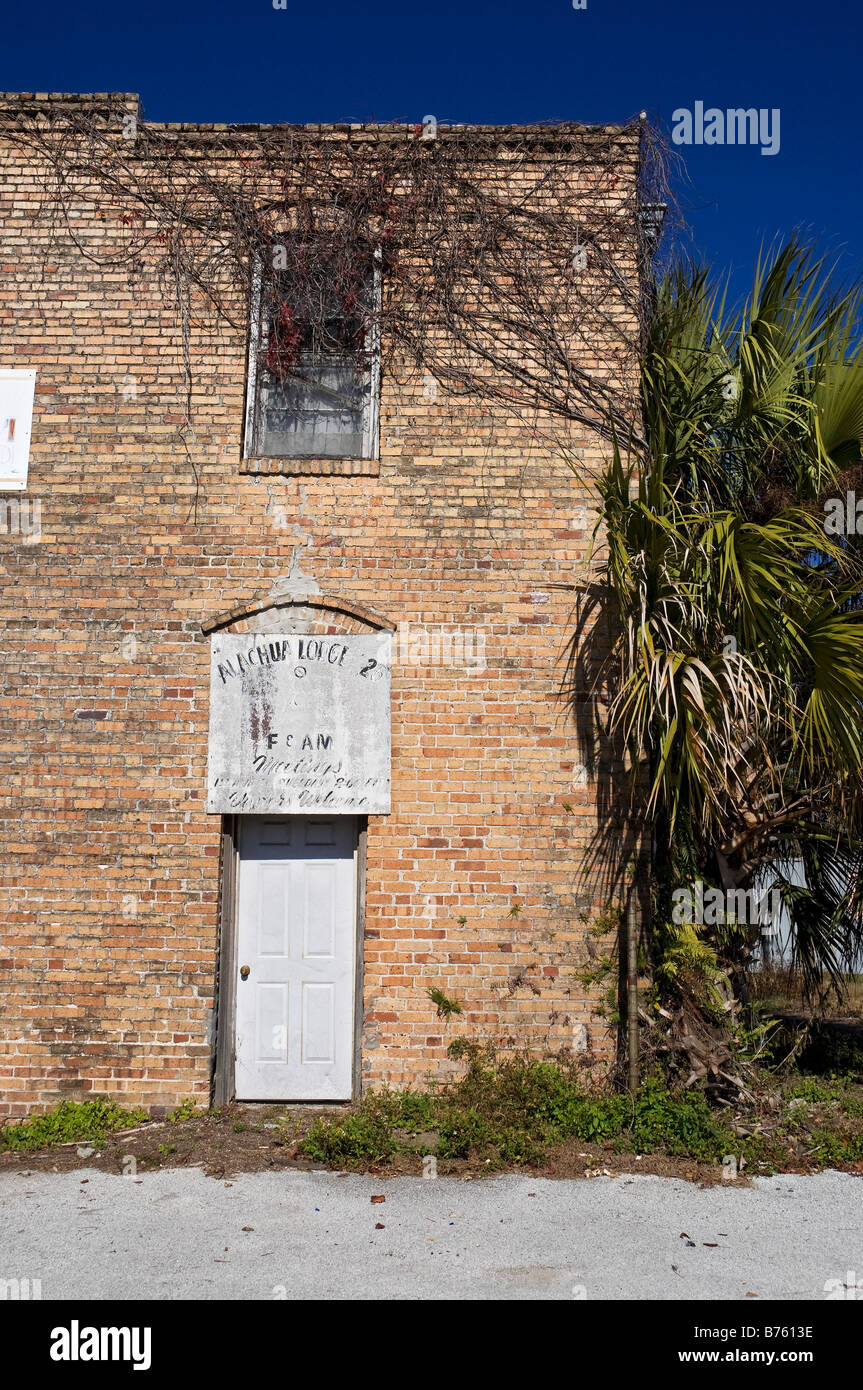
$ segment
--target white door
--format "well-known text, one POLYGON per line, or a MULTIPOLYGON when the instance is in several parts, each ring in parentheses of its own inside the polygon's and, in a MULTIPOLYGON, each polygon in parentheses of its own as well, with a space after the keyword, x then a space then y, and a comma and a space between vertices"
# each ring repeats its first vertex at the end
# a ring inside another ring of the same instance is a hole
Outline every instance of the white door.
POLYGON ((241 817, 237 912, 235 1093, 239 1100, 344 1100, 352 1097, 356 915, 355 820, 350 816, 241 817))

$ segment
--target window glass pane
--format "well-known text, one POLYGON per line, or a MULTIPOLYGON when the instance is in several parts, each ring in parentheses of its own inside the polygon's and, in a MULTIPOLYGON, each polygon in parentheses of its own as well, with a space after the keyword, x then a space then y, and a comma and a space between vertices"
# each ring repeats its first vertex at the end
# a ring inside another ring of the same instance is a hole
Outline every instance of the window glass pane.
POLYGON ((376 399, 372 400, 372 386, 377 391, 377 343, 370 327, 378 296, 376 272, 369 264, 361 275, 359 264, 353 271, 312 256, 298 283, 295 270, 266 280, 261 287, 255 383, 253 450, 264 457, 365 457, 376 445, 376 399))
POLYGON ((270 457, 329 456, 362 458, 364 413, 369 387, 367 376, 358 372, 354 358, 302 353, 298 361, 295 375, 288 376, 280 383, 271 373, 265 373, 260 392, 259 449, 262 455, 270 457))

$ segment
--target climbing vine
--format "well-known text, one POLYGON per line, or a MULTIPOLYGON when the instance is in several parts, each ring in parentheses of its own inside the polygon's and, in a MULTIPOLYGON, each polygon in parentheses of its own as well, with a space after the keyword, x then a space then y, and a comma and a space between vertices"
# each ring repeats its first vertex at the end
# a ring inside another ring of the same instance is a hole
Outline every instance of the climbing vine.
POLYGON ((189 408, 194 365, 190 339, 195 317, 210 313, 243 331, 250 301, 257 293, 269 330, 262 340, 260 365, 280 379, 291 374, 303 349, 348 353, 362 370, 372 334, 380 346, 382 366, 397 361, 429 374, 450 391, 550 422, 574 422, 602 432, 638 433, 637 359, 645 327, 644 276, 657 239, 650 212, 668 201, 665 147, 643 119, 616 128, 553 124, 515 128, 435 128, 433 140, 425 126, 172 128, 138 121, 123 98, 4 113, 5 134, 24 149, 40 177, 41 213, 66 228, 83 255, 135 275, 153 267, 173 291, 185 354, 189 408), (81 232, 77 210, 83 202, 110 209, 120 222, 122 244, 98 252, 81 232))

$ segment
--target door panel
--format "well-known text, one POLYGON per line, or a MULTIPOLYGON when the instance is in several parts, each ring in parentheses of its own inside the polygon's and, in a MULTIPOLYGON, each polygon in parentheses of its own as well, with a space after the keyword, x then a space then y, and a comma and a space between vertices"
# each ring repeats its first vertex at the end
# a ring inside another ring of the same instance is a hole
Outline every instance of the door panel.
POLYGON ((242 818, 238 879, 236 977, 236 1098, 258 1100, 350 1099, 352 1093, 355 972, 356 877, 355 859, 356 823, 353 817, 247 817, 242 818))

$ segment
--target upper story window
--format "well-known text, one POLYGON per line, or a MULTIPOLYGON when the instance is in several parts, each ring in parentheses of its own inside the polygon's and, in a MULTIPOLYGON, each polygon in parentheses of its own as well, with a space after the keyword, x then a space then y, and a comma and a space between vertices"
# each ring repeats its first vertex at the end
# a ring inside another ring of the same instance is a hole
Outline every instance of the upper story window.
POLYGON ((273 257, 274 267, 259 267, 253 286, 245 456, 280 458, 376 458, 378 453, 379 337, 377 322, 381 289, 380 263, 376 259, 348 276, 331 263, 314 261, 297 291, 298 276, 279 269, 278 246, 273 257))

